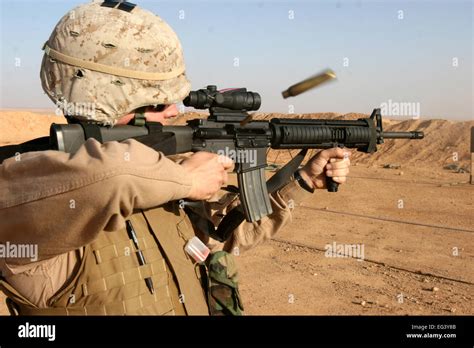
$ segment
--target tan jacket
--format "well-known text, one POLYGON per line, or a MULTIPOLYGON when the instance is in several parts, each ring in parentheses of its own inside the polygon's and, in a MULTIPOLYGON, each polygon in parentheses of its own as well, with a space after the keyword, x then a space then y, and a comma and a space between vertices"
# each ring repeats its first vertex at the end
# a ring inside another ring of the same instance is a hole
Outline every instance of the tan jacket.
MULTIPOLYGON (((170 201, 185 198, 191 189, 191 181, 182 167, 154 150, 134 140, 102 144, 90 138, 76 154, 71 154, 55 151, 32 152, 5 160, 0 166, 0 244, 34 244, 38 246, 38 260, 34 262, 28 258, 0 258, 0 271, 9 283, 31 301, 41 307, 46 306, 46 302, 73 274, 80 260, 82 248, 92 242, 101 231, 115 231, 122 227, 135 209, 149 209, 170 201)), ((270 196, 274 212, 257 223, 244 222, 235 230, 232 236, 224 245, 205 236, 200 236, 213 251, 223 249, 230 251, 237 248, 242 252, 270 238, 290 220, 292 207, 311 195, 292 182, 270 196)), ((205 214, 217 224, 229 207, 236 204, 235 196, 221 193, 207 204, 205 214)))

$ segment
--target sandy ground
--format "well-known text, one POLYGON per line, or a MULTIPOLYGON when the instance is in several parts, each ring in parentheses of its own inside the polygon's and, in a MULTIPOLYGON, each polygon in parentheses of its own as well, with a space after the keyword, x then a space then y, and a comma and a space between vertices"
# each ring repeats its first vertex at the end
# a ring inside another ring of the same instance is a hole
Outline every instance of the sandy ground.
POLYGON ((311 201, 307 201, 295 210, 293 223, 284 229, 275 239, 238 257, 241 277, 241 289, 247 314, 325 314, 332 315, 353 314, 357 315, 386 314, 474 314, 474 185, 460 184, 453 186, 448 184, 468 181, 468 174, 437 174, 418 168, 405 168, 403 177, 398 176, 394 170, 357 167, 351 169, 352 179, 336 193, 317 192, 311 201), (364 245, 364 260, 327 256, 325 246, 335 243, 364 245), (399 208, 399 200, 403 200, 405 207, 399 208), (386 221, 379 218, 394 220, 386 221))
MULTIPOLYGON (((240 270, 242 296, 247 314, 320 314, 339 315, 346 314, 365 315, 474 314, 474 185, 468 185, 469 143, 468 133, 474 122, 456 122, 424 119, 404 121, 386 121, 383 126, 391 130, 425 130, 426 138, 420 141, 387 141, 375 155, 354 154, 349 182, 336 193, 318 191, 313 198, 295 209, 292 223, 285 228, 272 240, 236 257, 240 270), (357 257, 331 257, 326 253, 327 245, 353 245, 363 249, 362 260, 357 257), (451 163, 464 170, 448 170, 442 168, 451 163), (383 164, 395 164, 398 169, 384 169, 383 164)), ((64 122, 63 118, 9 110, 0 112, 0 144, 13 143, 48 134, 49 124, 64 122)), ((268 162, 283 163, 291 157, 287 151, 278 153, 271 150, 268 162)), ((310 117, 339 117, 335 114, 314 114, 310 117)), ((0 297, 0 312, 5 314, 4 299, 0 297)), ((354 118, 364 116, 352 114, 344 117, 354 118)), ((272 115, 264 114, 257 118, 266 118, 272 115)), ((291 117, 309 117, 296 115, 291 117)))

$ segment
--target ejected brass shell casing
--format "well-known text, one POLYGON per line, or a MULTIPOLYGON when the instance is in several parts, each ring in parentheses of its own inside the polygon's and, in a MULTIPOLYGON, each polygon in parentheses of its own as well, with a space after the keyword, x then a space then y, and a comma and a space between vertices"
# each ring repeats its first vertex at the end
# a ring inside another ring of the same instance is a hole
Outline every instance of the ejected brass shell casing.
POLYGON ((283 98, 285 99, 289 97, 298 95, 313 88, 326 82, 336 78, 335 73, 329 69, 321 73, 313 76, 305 80, 293 85, 286 90, 282 92, 283 98))

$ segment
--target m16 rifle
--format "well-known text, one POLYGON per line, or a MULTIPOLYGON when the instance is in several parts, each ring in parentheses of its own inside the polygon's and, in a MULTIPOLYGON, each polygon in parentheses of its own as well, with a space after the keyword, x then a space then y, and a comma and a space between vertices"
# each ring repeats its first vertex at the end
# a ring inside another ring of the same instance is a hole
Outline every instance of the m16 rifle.
MULTIPOLYGON (((100 142, 117 141, 133 138, 168 155, 190 152, 205 151, 221 154, 234 153, 245 154, 236 160, 235 170, 237 174, 241 205, 227 214, 216 231, 210 230, 213 237, 222 240, 226 239, 231 231, 245 219, 250 222, 255 222, 272 213, 269 195, 286 184, 302 162, 308 149, 326 149, 336 147, 353 148, 366 153, 373 153, 385 139, 423 139, 423 133, 418 131, 404 132, 383 132, 381 109, 374 109, 370 117, 356 120, 274 118, 269 120, 253 120, 248 112, 258 110, 261 104, 260 95, 242 88, 218 91, 215 85, 191 92, 184 101, 184 105, 198 109, 209 109, 209 117, 189 120, 186 125, 163 126, 159 123, 148 122, 143 126, 128 125, 112 127, 101 126, 91 123, 51 124, 48 148, 73 153, 89 138, 94 138, 100 142), (265 177, 266 157, 268 148, 277 149, 301 149, 300 153, 296 156, 267 181, 265 177)), ((327 182, 327 190, 335 193, 338 189, 338 184, 328 177, 327 182)))

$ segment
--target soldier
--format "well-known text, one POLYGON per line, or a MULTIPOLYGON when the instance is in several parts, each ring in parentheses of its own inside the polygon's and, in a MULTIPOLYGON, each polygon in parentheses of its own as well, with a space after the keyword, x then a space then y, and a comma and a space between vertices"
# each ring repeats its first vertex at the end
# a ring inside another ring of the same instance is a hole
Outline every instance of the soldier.
MULTIPOLYGON (((286 186, 271 195, 273 213, 256 223, 243 222, 225 243, 219 243, 195 228, 176 202, 180 199, 205 200, 206 216, 217 224, 229 208, 239 203, 234 194, 216 194, 227 181, 227 172, 232 166, 231 160, 208 153, 197 153, 179 163, 134 140, 101 144, 90 138, 74 155, 56 151, 29 152, 6 160, 0 165, 0 240, 15 244, 38 244, 39 254, 37 260, 13 257, 0 259, 0 288, 7 294, 10 313, 25 315, 180 315, 241 314, 242 310, 231 253, 236 250, 244 251, 270 238, 291 220, 293 206, 312 195, 312 190, 325 188, 326 175, 333 176, 336 182, 344 184, 350 161, 344 158, 345 151, 341 149, 323 150, 311 159, 286 186), (185 246, 197 235, 211 251, 204 268, 185 251, 185 246)), ((186 77, 181 45, 173 30, 159 16, 131 4, 105 1, 81 5, 64 16, 57 25, 45 45, 41 73, 42 88, 70 119, 85 120, 118 127, 140 117, 165 124, 178 114, 175 103, 184 99, 190 91, 190 84, 186 77), (82 105, 80 111, 69 106, 82 105)))

